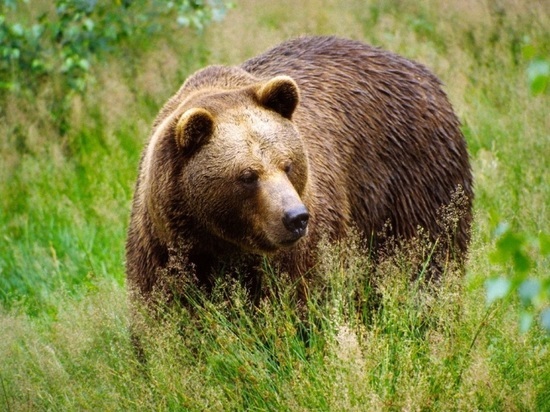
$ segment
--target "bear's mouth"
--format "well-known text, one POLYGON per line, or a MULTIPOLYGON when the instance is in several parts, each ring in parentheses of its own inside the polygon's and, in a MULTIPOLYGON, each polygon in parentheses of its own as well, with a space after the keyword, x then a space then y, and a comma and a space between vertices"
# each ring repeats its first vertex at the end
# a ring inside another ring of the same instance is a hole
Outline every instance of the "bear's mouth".
POLYGON ((290 237, 281 241, 277 242, 280 246, 281 247, 286 248, 290 247, 294 245, 307 234, 307 229, 303 229, 305 230, 297 230, 293 231, 290 237))
POLYGON ((264 254, 276 253, 279 249, 286 249, 290 248, 294 246, 308 233, 307 229, 303 230, 289 232, 287 231, 284 236, 272 237, 268 236, 266 232, 262 237, 253 239, 250 243, 252 244, 255 251, 264 254))
POLYGON ((299 238, 295 239, 285 240, 280 243, 280 246, 286 248, 286 247, 290 247, 297 243, 297 241, 300 239, 299 238))

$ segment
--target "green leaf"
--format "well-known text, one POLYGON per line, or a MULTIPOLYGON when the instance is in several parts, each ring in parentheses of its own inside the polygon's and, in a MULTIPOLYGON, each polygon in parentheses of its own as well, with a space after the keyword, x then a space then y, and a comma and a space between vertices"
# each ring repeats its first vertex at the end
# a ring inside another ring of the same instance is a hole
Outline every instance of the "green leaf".
POLYGON ((531 264, 531 260, 527 254, 520 250, 519 250, 514 253, 513 258, 514 268, 517 274, 523 274, 527 273, 530 269, 532 265, 531 264))
POLYGON ((520 249, 523 242, 523 237, 520 235, 511 231, 506 231, 497 241, 497 246, 498 250, 506 254, 511 255, 520 249))
POLYGON ((486 300, 488 305, 492 304, 495 300, 501 299, 507 296, 510 290, 511 286, 511 281, 503 277, 499 278, 489 279, 485 282, 486 292, 486 300))
POLYGON ((550 255, 550 234, 542 233, 540 233, 538 238, 539 242, 540 252, 542 256, 546 256, 550 255))
POLYGON ((531 312, 523 311, 520 315, 519 324, 520 332, 522 333, 526 333, 530 328, 532 324, 534 316, 531 312))
POLYGON ((525 39, 526 43, 522 46, 521 50, 522 56, 526 61, 530 60, 535 57, 537 51, 535 47, 531 44, 529 43, 530 39, 525 39))
POLYGON ((0 81, 0 89, 9 90, 13 89, 14 87, 14 83, 10 82, 6 82, 0 81))
POLYGON ((18 23, 15 23, 11 28, 12 33, 17 36, 22 36, 24 33, 24 29, 22 25, 18 23))
POLYGON ((527 279, 521 283, 518 290, 519 296, 524 306, 533 305, 538 298, 541 291, 541 282, 537 279, 527 279))
POLYGON ((546 330, 546 332, 550 333, 550 307, 546 308, 541 312, 540 317, 540 323, 542 327, 542 328, 546 330))
POLYGON ((550 80, 550 62, 546 60, 540 59, 532 60, 527 69, 527 76, 531 91, 535 95, 539 94, 544 93, 547 88, 548 84, 550 80))
POLYGON ((500 222, 494 231, 494 236, 496 237, 500 237, 510 229, 510 226, 508 222, 500 222))
POLYGON ((490 262, 508 267, 511 260, 514 270, 518 274, 523 274, 529 271, 532 265, 531 259, 523 250, 527 242, 524 235, 511 231, 506 224, 500 224, 495 231, 496 236, 500 235, 496 242, 496 248, 490 255, 490 262))
POLYGON ((93 30, 95 25, 94 24, 93 20, 89 18, 85 18, 83 22, 83 25, 86 30, 90 32, 93 30))
POLYGON ((21 54, 19 49, 17 48, 12 48, 11 50, 10 57, 15 60, 19 59, 21 54))
POLYGON ((78 66, 85 71, 89 71, 90 67, 90 64, 88 60, 86 59, 80 59, 78 62, 78 66))

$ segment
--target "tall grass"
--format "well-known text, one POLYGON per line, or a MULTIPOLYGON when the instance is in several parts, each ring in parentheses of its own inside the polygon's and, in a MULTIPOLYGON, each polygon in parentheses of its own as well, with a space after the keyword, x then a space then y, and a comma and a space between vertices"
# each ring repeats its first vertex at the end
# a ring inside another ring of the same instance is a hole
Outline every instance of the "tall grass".
MULTIPOLYGON (((44 83, 35 96, 10 95, 0 111, 0 233, 0 410, 429 410, 550 410, 550 338, 536 326, 520 334, 517 319, 519 303, 514 296, 489 306, 485 302, 484 281, 496 271, 488 257, 495 247, 493 233, 499 222, 508 221, 513 229, 531 235, 550 232, 550 138, 549 95, 532 95, 526 73, 532 59, 550 57, 550 15, 545 1, 464 1, 451 3, 438 0, 377 2, 316 0, 270 2, 239 1, 223 23, 212 26, 202 35, 170 31, 155 39, 145 39, 130 60, 112 58, 93 69, 96 81, 84 96, 70 96, 68 130, 61 136, 51 110, 56 82, 44 83), (209 63, 235 64, 288 37, 307 33, 334 34, 360 39, 418 60, 432 68, 441 78, 462 122, 474 169, 476 196, 472 246, 465 276, 450 269, 438 291, 410 281, 406 260, 392 260, 374 270, 354 243, 324 247, 319 284, 309 304, 306 338, 290 296, 291 285, 279 274, 268 272, 274 296, 251 312, 244 291, 234 283, 220 285, 224 298, 202 299, 199 293, 192 315, 187 308, 168 308, 162 317, 150 321, 141 338, 148 363, 140 363, 131 344, 124 281, 123 249, 139 155, 157 110, 189 73, 209 63)), ((533 253, 532 277, 549 277, 549 259, 533 253)))

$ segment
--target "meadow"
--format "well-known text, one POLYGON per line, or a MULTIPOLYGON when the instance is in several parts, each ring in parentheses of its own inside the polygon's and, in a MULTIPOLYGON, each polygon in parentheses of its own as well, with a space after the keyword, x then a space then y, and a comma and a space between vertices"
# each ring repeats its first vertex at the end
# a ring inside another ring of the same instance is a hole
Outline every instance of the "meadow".
MULTIPOLYGON (((263 2, 252 0, 236 0, 224 19, 199 30, 182 28, 167 19, 158 31, 129 34, 117 51, 103 54, 90 66, 79 64, 87 76, 67 87, 63 73, 30 77, 8 87, 2 78, 0 120, 0 410, 290 410, 362 411, 367 410, 550 410, 550 325, 546 326, 550 292, 550 9, 546 0, 464 0, 449 2, 442 0, 343 1, 321 0, 263 2), (124 270, 124 245, 140 154, 157 111, 191 72, 210 64, 237 64, 288 38, 305 34, 333 34, 358 39, 422 62, 441 78, 467 138, 475 182, 474 220, 470 253, 465 272, 450 270, 436 290, 411 281, 405 255, 387 262, 374 272, 376 290, 371 289, 370 264, 353 238, 339 245, 325 245, 320 268, 321 297, 308 305, 316 321, 307 341, 300 335, 298 315, 289 298, 291 287, 282 275, 267 271, 274 297, 251 312, 245 294, 237 284, 223 284, 210 300, 197 293, 193 316, 184 308, 171 308, 144 332, 143 340, 148 362, 143 366, 133 349, 128 328, 128 307, 124 270)), ((48 9, 48 1, 33 2, 48 9)))

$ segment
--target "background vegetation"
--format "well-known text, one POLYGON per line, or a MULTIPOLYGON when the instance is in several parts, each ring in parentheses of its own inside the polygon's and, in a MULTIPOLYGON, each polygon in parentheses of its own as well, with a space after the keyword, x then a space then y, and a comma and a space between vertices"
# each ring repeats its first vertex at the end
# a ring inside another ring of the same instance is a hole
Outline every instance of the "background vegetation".
POLYGON ((550 410, 550 368, 548 303, 550 270, 550 115, 550 13, 546 0, 423 1, 345 1, 320 0, 264 2, 240 0, 221 22, 217 22, 229 8, 223 3, 145 1, 137 2, 54 1, 19 2, 3 0, 0 16, 0 325, 0 410, 397 410, 550 410), (150 360, 145 368, 136 360, 127 330, 128 312, 124 282, 124 241, 139 156, 156 112, 189 74, 210 63, 236 64, 289 37, 304 34, 336 34, 363 40, 423 62, 441 77, 462 123, 469 144, 476 185, 475 218, 470 258, 465 277, 451 271, 437 293, 408 282, 406 259, 395 259, 376 270, 377 293, 368 289, 368 265, 353 242, 326 248, 322 264, 324 300, 311 299, 318 329, 312 330, 307 345, 298 332, 296 314, 287 297, 290 286, 279 274, 271 274, 274 298, 252 314, 238 285, 219 285, 230 292, 230 299, 198 300, 198 315, 191 318, 184 309, 175 308, 144 335, 144 349, 150 360), (339 248, 345 248, 347 259, 341 260, 339 248))

